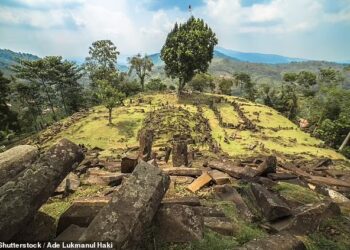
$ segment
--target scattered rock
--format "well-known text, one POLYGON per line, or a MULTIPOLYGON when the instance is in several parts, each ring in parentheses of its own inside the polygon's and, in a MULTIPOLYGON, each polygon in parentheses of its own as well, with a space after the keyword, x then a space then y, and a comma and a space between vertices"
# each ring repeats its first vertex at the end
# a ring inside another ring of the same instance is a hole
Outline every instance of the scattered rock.
POLYGON ((276 173, 277 160, 275 156, 268 156, 259 166, 257 170, 258 174, 264 176, 271 173, 276 173))
POLYGON ((201 176, 194 180, 187 188, 189 190, 194 193, 195 192, 202 188, 204 186, 208 184, 212 179, 210 175, 206 172, 204 172, 201 176))
POLYGON ((172 167, 170 168, 165 168, 161 170, 165 173, 165 174, 179 176, 194 176, 194 177, 202 175, 202 170, 196 168, 180 167, 175 167, 177 168, 172 167))
POLYGON ((267 177, 275 181, 282 180, 287 180, 299 178, 297 176, 292 174, 286 173, 270 173, 266 175, 268 176, 267 177))
POLYGON ((231 177, 229 175, 218 170, 211 170, 213 171, 209 171, 208 173, 217 185, 221 185, 225 184, 230 183, 231 179, 231 177))
POLYGON ((80 181, 79 177, 75 174, 73 173, 69 173, 67 177, 63 180, 57 188, 56 187, 55 193, 59 193, 70 192, 74 192, 78 189, 80 185, 80 181))
POLYGON ((29 222, 36 212, 47 200, 54 192, 57 187, 69 172, 71 172, 75 165, 82 161, 84 156, 80 148, 68 140, 64 139, 52 147, 34 163, 11 181, 0 187, 0 196, 1 204, 7 204, 0 207, 0 241, 7 241, 29 222))
POLYGON ((340 210, 339 206, 334 203, 325 201, 320 203, 314 204, 307 204, 299 207, 293 212, 295 216, 271 224, 271 226, 276 232, 283 231, 288 231, 297 234, 306 234, 314 232, 325 219, 335 216, 340 215, 340 210))
POLYGON ((238 249, 241 250, 263 250, 267 249, 272 250, 306 250, 306 248, 304 244, 301 240, 294 236, 290 234, 279 234, 277 235, 271 235, 265 238, 259 239, 254 239, 250 241, 238 249))
POLYGON ((89 174, 89 176, 83 182, 84 184, 93 185, 113 186, 117 186, 121 184, 123 179, 126 175, 127 174, 117 173, 112 173, 104 171, 100 171, 102 172, 98 174, 98 173, 89 174))
POLYGON ((253 193, 257 203, 259 205, 260 209, 267 220, 272 221, 276 220, 281 218, 290 216, 292 214, 290 209, 287 204, 283 201, 277 196, 269 191, 264 187, 261 185, 256 183, 252 183, 251 185, 251 189, 253 193))
POLYGON ((79 240, 82 241, 113 241, 117 249, 131 249, 136 248, 142 238, 143 231, 150 225, 152 220, 169 185, 170 180, 169 176, 164 175, 159 168, 155 167, 144 162, 140 162, 131 175, 123 184, 119 190, 114 194, 111 200, 98 214, 91 223, 79 240))
POLYGON ((123 157, 121 163, 121 173, 132 173, 134 169, 138 163, 138 157, 133 157, 129 156, 127 157, 123 157))
POLYGON ((179 167, 183 165, 186 166, 188 166, 188 160, 187 141, 187 137, 185 138, 180 137, 182 136, 176 137, 174 135, 173 144, 172 157, 173 167, 179 167))
POLYGON ((223 217, 204 217, 204 226, 220 234, 228 236, 232 236, 238 232, 238 228, 233 225, 229 218, 223 217))
POLYGON ((202 239, 203 235, 203 217, 197 214, 193 208, 189 206, 175 204, 169 205, 162 205, 158 211, 155 217, 156 233, 156 238, 160 239, 166 242, 187 242, 202 239))
POLYGON ((191 206, 201 206, 200 201, 198 197, 194 196, 195 197, 190 197, 172 198, 167 198, 163 199, 161 203, 165 205, 166 204, 175 204, 191 206))
POLYGON ((220 199, 223 200, 228 201, 232 201, 235 205, 239 215, 243 219, 248 222, 252 222, 254 220, 254 216, 246 204, 241 196, 237 191, 237 190, 232 187, 228 185, 224 185, 222 186, 217 186, 214 188, 216 196, 220 199))

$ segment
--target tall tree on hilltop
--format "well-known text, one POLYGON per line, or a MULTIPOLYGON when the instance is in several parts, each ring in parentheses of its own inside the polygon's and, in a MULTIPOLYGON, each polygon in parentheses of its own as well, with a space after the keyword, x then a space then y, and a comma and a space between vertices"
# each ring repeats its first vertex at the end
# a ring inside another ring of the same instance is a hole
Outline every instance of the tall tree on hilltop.
POLYGON ((98 90, 97 95, 100 99, 102 103, 108 110, 108 117, 109 125, 112 125, 112 114, 113 108, 121 104, 125 97, 124 93, 120 92, 109 83, 108 81, 104 80, 99 80, 98 83, 98 90))
POLYGON ((145 79, 146 76, 150 76, 148 72, 152 71, 153 63, 150 58, 146 55, 143 57, 142 58, 141 54, 137 54, 137 55, 131 58, 128 58, 129 63, 130 65, 129 74, 131 74, 134 69, 136 73, 140 80, 142 91, 144 91, 144 87, 145 79))
POLYGON ((92 46, 89 47, 89 55, 86 59, 85 65, 88 72, 92 81, 92 86, 93 88, 97 87, 97 80, 106 80, 110 81, 116 74, 117 70, 116 66, 117 60, 117 56, 120 54, 113 42, 109 40, 100 40, 92 43, 92 46))
POLYGON ((214 48, 218 41, 215 34, 207 24, 206 25, 202 19, 197 19, 191 16, 187 22, 179 25, 176 23, 172 31, 168 35, 165 43, 161 51, 161 58, 165 63, 165 71, 167 75, 173 78, 178 78, 179 80, 178 92, 181 93, 186 83, 190 81, 196 73, 202 72, 202 73, 206 72, 213 57, 214 48))
POLYGON ((11 81, 3 76, 3 74, 0 70, 0 131, 3 130, 15 130, 19 129, 18 125, 17 114, 10 110, 10 109, 7 102, 9 97, 10 92, 10 88, 9 85, 11 81))

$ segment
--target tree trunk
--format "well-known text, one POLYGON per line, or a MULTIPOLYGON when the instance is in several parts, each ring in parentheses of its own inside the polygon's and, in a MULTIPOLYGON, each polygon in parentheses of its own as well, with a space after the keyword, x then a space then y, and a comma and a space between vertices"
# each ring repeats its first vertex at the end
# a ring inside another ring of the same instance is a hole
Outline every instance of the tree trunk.
POLYGON ((47 87, 44 81, 42 81, 42 83, 44 87, 44 89, 46 93, 49 104, 50 107, 53 114, 53 118, 56 122, 57 120, 56 113, 55 113, 53 104, 49 93, 47 89, 47 87))
POLYGON ((350 139, 350 131, 348 134, 341 145, 339 149, 339 151, 342 151, 344 148, 348 143, 350 139))
POLYGON ((109 113, 109 125, 113 124, 112 123, 112 108, 110 108, 108 109, 109 113))
POLYGON ((184 86, 184 79, 183 81, 180 77, 179 79, 178 94, 180 96, 184 86))
POLYGON ((63 105, 66 115, 68 115, 68 113, 65 101, 64 96, 62 91, 60 91, 62 101, 63 105))
POLYGON ((142 92, 144 92, 144 83, 145 77, 140 77, 140 80, 142 92))

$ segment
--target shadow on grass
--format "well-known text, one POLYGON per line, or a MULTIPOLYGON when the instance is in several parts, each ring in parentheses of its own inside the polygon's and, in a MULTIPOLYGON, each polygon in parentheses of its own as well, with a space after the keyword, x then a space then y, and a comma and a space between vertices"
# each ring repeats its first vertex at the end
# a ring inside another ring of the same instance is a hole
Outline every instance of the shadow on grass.
POLYGON ((126 137, 134 137, 135 133, 134 132, 135 128, 139 127, 138 126, 138 121, 132 120, 134 121, 120 121, 114 124, 116 128, 117 128, 121 135, 125 136, 126 137))

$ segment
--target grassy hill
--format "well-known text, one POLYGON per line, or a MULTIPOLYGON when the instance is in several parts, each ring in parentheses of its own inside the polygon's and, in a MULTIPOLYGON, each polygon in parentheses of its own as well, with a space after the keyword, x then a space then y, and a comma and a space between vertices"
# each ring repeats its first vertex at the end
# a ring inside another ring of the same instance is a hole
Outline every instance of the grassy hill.
MULTIPOLYGON (((323 142, 302 131, 298 127, 276 111, 266 106, 252 103, 237 97, 206 94, 196 94, 185 96, 180 99, 173 93, 146 94, 133 97, 125 102, 125 106, 114 109, 113 114, 113 126, 107 126, 107 109, 101 106, 96 107, 91 109, 86 117, 78 120, 57 133, 51 134, 49 130, 44 132, 39 136, 46 138, 45 145, 50 145, 64 137, 68 138, 76 143, 83 144, 90 148, 98 147, 103 149, 102 155, 109 156, 120 154, 130 148, 138 146, 138 132, 144 126, 153 128, 156 133, 155 147, 164 147, 171 141, 173 135, 182 133, 190 134, 196 142, 195 146, 203 150, 209 149, 213 144, 220 149, 222 153, 232 157, 246 157, 260 154, 265 155, 274 154, 292 158, 299 157, 309 159, 315 157, 327 157, 337 160, 341 160, 345 158, 333 150, 324 147, 323 142), (252 129, 246 128, 244 118, 256 126, 252 129), (210 129, 208 134, 205 130, 205 126, 206 119, 210 129), (234 108, 231 102, 236 102, 239 110, 234 108), (211 142, 205 139, 209 134, 211 142)), ((62 120, 63 124, 71 119, 62 120)))

